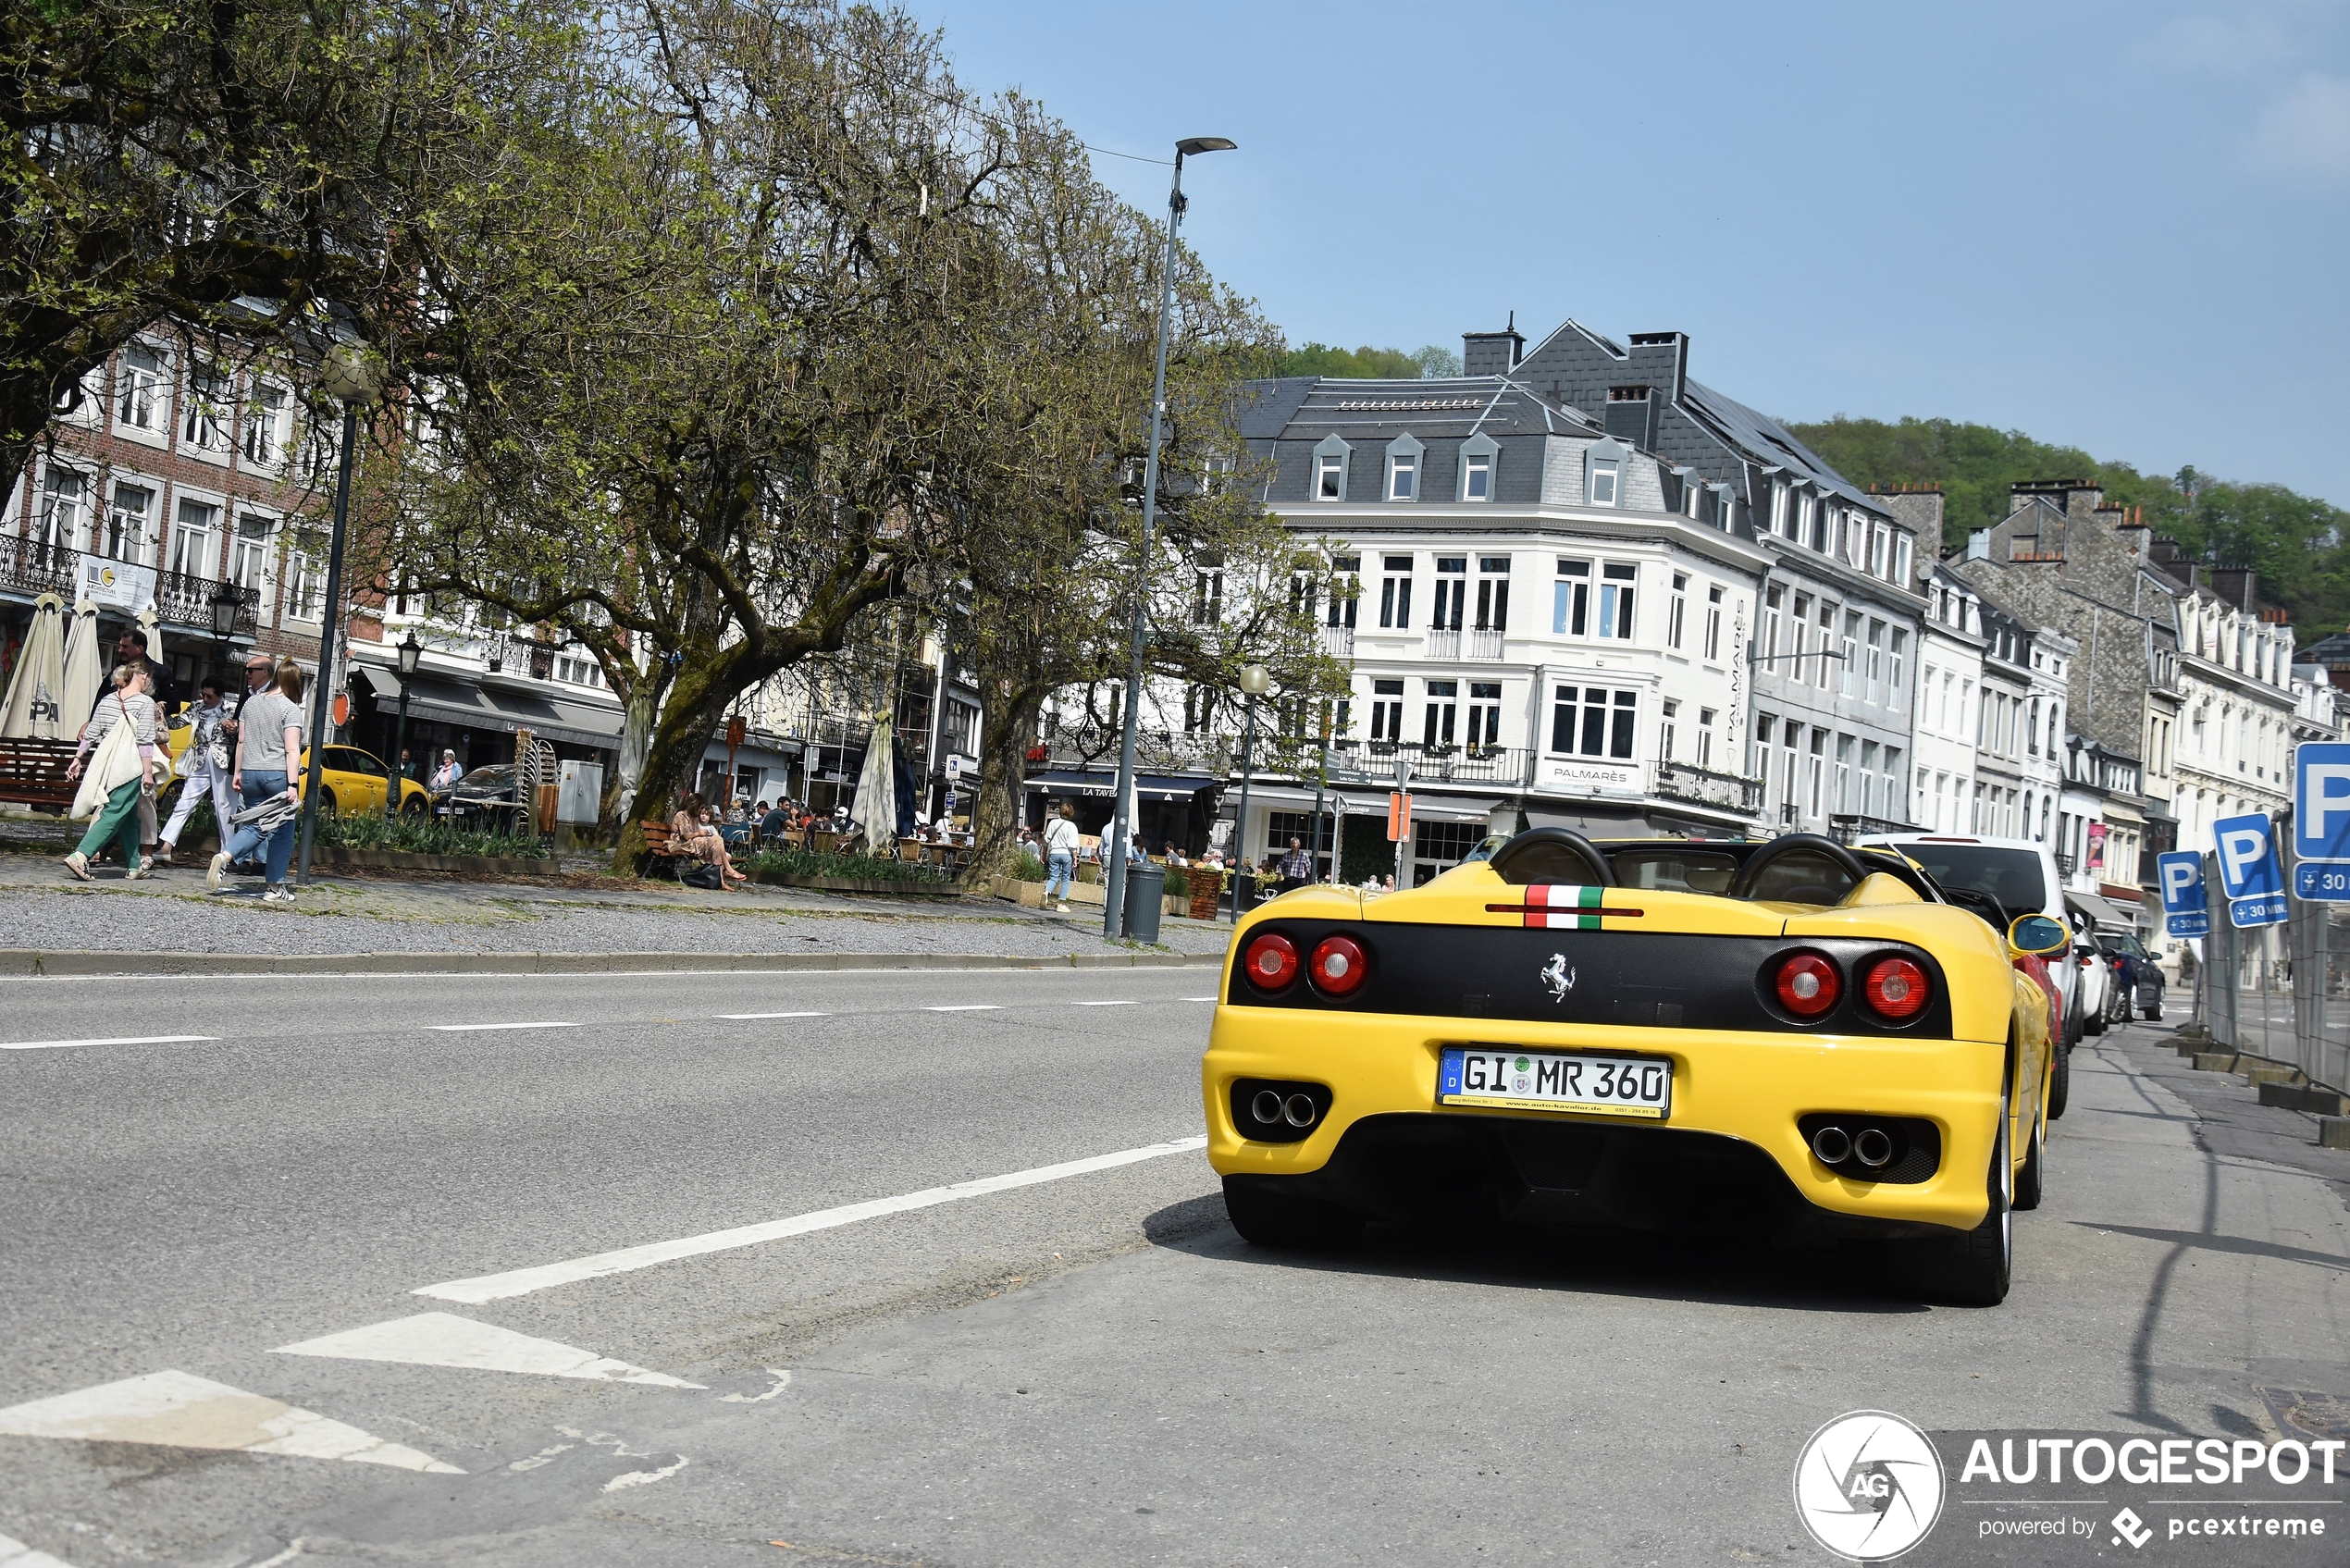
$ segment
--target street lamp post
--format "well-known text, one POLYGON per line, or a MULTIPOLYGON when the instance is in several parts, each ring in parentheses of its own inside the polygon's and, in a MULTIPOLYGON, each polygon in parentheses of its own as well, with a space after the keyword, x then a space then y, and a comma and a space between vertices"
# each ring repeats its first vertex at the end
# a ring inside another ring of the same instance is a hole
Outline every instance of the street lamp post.
POLYGON ((334 665, 349 500, 360 406, 376 402, 383 387, 382 367, 359 344, 338 344, 328 353, 321 378, 322 389, 342 403, 343 416, 325 603, 321 616, 320 651, 300 831, 298 885, 308 886, 317 804, 321 793, 325 738, 330 712, 330 678, 334 665))
POLYGON ((1149 441, 1144 482, 1143 516, 1126 698, 1106 879, 1105 936, 1115 939, 1122 934, 1125 871, 1133 825, 1129 819, 1129 802, 1134 787, 1142 667, 1146 637, 1150 563, 1164 409, 1168 331, 1171 314, 1178 228, 1187 204, 1180 185, 1184 157, 1237 147, 1225 138, 1190 138, 1178 142, 1169 198, 1168 232, 1156 341, 1149 441))
POLYGON ((401 681, 394 745, 390 761, 390 780, 388 786, 388 813, 396 818, 402 810, 404 790, 401 759, 404 747, 404 732, 410 697, 409 685, 419 666, 422 649, 412 627, 396 649, 397 666, 401 681))
POLYGON ((216 586, 209 606, 210 627, 216 641, 216 663, 220 667, 218 673, 226 680, 227 645, 234 631, 243 598, 242 588, 232 580, 224 580, 216 586))
POLYGON ((1240 909, 1240 874, 1237 864, 1244 839, 1250 788, 1255 711, 1257 698, 1270 687, 1269 673, 1263 665, 1251 663, 1241 671, 1239 681, 1245 697, 1243 746, 1242 757, 1242 790, 1235 819, 1233 837, 1233 858, 1235 864, 1231 871, 1231 915, 1236 925, 1240 909))

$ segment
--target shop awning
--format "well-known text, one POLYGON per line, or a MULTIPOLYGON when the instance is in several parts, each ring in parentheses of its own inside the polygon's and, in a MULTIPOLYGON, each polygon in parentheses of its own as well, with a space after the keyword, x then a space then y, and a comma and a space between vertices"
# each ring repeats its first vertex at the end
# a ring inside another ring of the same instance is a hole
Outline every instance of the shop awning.
MULTIPOLYGON (((1028 789, 1051 795, 1096 796, 1107 798, 1115 793, 1116 773, 1114 769, 1107 771, 1056 770, 1028 773, 1025 783, 1028 789)), ((1139 797, 1144 801, 1188 801, 1196 791, 1216 787, 1216 781, 1198 778, 1142 773, 1135 780, 1139 797)))
POLYGON ((616 746, 623 718, 618 709, 568 701, 528 691, 485 688, 421 673, 403 681, 395 673, 371 663, 354 663, 352 674, 365 683, 381 706, 397 705, 404 684, 410 717, 464 727, 509 733, 526 728, 539 739, 610 750, 616 746))
MULTIPOLYGON (((1414 820, 1417 821, 1486 824, 1499 802, 1491 799, 1412 792, 1414 820)), ((1252 784, 1247 795, 1252 810, 1264 807, 1280 810, 1312 812, 1317 796, 1313 789, 1285 784, 1252 784)), ((1324 811, 1335 809, 1333 802, 1342 798, 1344 813, 1350 817, 1377 816, 1383 823, 1388 808, 1387 794, 1331 788, 1321 795, 1324 811)), ((1235 810, 1241 796, 1237 783, 1226 789, 1222 803, 1235 810)))

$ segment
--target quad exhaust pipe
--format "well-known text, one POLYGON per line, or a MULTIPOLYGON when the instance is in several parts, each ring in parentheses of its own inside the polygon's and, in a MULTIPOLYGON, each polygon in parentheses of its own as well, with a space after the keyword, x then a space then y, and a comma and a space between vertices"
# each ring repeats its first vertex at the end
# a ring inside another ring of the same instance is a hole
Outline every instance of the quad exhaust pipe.
POLYGON ((1273 1089, 1259 1091, 1250 1101, 1250 1110, 1258 1123, 1268 1126, 1283 1124, 1301 1130, 1311 1128, 1318 1118, 1318 1110, 1312 1097, 1305 1093, 1292 1093, 1285 1098, 1273 1089))
POLYGON ((1891 1162, 1895 1154, 1894 1141, 1884 1129, 1871 1126, 1853 1131, 1833 1123, 1818 1127, 1811 1140, 1812 1150, 1821 1162, 1833 1167, 1852 1160, 1872 1170, 1880 1169, 1891 1162))

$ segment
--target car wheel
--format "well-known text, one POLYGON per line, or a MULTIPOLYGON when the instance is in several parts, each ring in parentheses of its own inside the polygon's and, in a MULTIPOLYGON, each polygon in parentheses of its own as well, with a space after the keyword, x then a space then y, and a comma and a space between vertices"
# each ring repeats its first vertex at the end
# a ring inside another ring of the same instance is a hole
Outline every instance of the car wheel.
POLYGON ((2022 1168, 2014 1179, 2012 1207, 2019 1211, 2035 1209, 2040 1205, 2044 1189, 2044 1162, 2046 1144, 2046 1116, 2036 1118, 2022 1168))
POLYGON ((338 814, 338 809, 335 797, 331 791, 322 791, 319 798, 317 815, 322 818, 335 818, 338 814))
POLYGON ((422 819, 428 815, 430 808, 427 799, 422 796, 409 796, 402 804, 401 814, 404 819, 422 819))
POLYGON ((2052 1119, 2062 1117, 2069 1102, 2070 1065, 2070 1052, 2059 1050, 2053 1053, 2054 1062, 2050 1076, 2047 1096, 2047 1117, 2052 1119))
POLYGON ((2065 1022, 2064 1047, 2069 1050, 2078 1045, 2084 1033, 2084 1010, 2081 1006, 2076 993, 2074 1004, 2068 1011, 2065 1022))
POLYGON ((1225 1178, 1224 1193, 1228 1217, 1243 1239, 1256 1245, 1279 1247, 1333 1247, 1345 1245, 1359 1237, 1363 1223, 1333 1204, 1280 1191, 1284 1178, 1225 1178))
POLYGON ((1944 1241, 1928 1243, 1918 1280, 1928 1298, 1960 1305, 1987 1306, 2000 1304, 2008 1292, 2011 1277, 2013 1202, 2016 1187, 2010 1162, 2010 1096, 2003 1092, 1987 1180, 1989 1208, 1983 1221, 1972 1230, 1944 1241))

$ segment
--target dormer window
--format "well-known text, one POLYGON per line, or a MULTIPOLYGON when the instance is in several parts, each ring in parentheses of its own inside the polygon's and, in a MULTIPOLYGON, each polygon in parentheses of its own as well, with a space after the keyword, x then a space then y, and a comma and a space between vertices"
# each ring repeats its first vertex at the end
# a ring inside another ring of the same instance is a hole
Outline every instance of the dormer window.
POLYGON ((1342 499, 1343 483, 1343 458, 1336 455, 1322 455, 1318 460, 1317 496, 1319 500, 1335 500, 1342 499))
POLYGON ((1616 507, 1622 504, 1622 488, 1625 468, 1634 450, 1616 439, 1610 438, 1596 443, 1589 449, 1586 457, 1585 489, 1587 503, 1596 506, 1616 507))
POLYGON ((1479 454, 1465 459, 1463 500, 1480 501, 1490 500, 1491 492, 1491 460, 1489 455, 1479 454))
POLYGON ((1616 505, 1617 500, 1618 464, 1613 461, 1596 460, 1591 463, 1590 500, 1594 505, 1616 505))
POLYGON ((1411 456, 1399 456, 1391 460, 1389 499, 1397 501, 1408 501, 1415 499, 1417 458, 1411 456))

